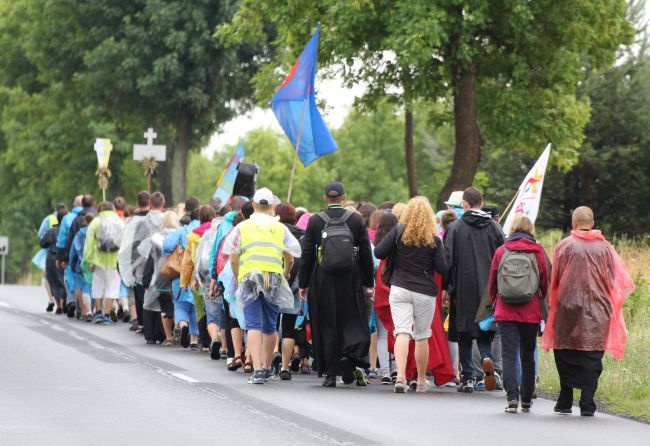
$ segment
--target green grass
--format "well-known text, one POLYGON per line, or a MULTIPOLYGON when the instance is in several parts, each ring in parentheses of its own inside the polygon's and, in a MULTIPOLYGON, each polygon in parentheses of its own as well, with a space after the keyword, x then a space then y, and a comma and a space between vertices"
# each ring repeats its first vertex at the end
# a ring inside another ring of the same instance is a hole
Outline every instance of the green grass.
MULTIPOLYGON (((650 267, 650 248, 645 242, 623 239, 614 241, 617 250, 622 256, 634 278, 637 289, 627 300, 624 309, 626 323, 629 333, 625 357, 622 361, 617 361, 607 354, 604 361, 604 370, 599 382, 597 398, 605 403, 612 411, 650 420, 650 338, 650 279, 648 271, 650 267)), ((555 366, 552 352, 540 351, 540 384, 545 393, 559 393, 559 380, 555 366)), ((551 247, 555 245, 562 235, 557 230, 541 235, 540 241, 551 255, 551 247)))

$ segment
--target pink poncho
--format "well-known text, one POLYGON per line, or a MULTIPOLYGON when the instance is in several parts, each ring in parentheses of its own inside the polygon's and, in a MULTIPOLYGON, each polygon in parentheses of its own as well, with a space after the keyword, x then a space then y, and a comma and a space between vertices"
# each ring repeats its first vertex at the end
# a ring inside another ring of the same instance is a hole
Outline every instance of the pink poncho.
POLYGON ((589 351, 607 351, 617 359, 623 359, 627 336, 622 310, 625 299, 636 289, 621 258, 598 230, 584 231, 577 230, 558 244, 554 252, 548 320, 542 339, 542 346, 545 350, 554 349, 567 349, 589 351))

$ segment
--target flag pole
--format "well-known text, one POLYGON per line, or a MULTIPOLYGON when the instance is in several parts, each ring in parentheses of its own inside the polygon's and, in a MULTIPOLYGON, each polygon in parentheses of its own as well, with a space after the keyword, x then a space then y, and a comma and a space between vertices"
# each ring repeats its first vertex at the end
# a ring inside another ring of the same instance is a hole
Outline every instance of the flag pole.
POLYGON ((292 170, 290 178, 289 186, 287 196, 287 203, 290 203, 292 195, 293 186, 297 165, 301 136, 305 114, 305 110, 307 99, 306 97, 303 102, 302 113, 297 136, 296 140, 296 144, 294 157, 292 170))
POLYGON ((499 219, 499 224, 501 221, 507 214, 514 202, 519 195, 520 194, 520 190, 518 188, 518 190, 504 211, 499 219))

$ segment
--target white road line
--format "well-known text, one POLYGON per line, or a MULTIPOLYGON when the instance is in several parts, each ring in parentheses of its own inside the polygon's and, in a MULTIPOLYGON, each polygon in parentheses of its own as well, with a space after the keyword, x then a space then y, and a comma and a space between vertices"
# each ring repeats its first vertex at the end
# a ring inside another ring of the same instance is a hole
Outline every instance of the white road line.
POLYGON ((11 307, 8 303, 0 301, 0 306, 3 307, 7 308, 11 308, 11 307))
POLYGON ((169 372, 169 375, 173 376, 186 382, 191 383, 198 383, 199 381, 186 375, 176 372, 169 372))
POLYGON ((65 331, 65 329, 58 325, 54 324, 52 324, 51 327, 53 330, 63 332, 65 331))
POLYGON ((75 332, 73 331, 71 331, 69 332, 70 336, 71 336, 78 340, 83 341, 85 340, 85 338, 79 335, 75 332))

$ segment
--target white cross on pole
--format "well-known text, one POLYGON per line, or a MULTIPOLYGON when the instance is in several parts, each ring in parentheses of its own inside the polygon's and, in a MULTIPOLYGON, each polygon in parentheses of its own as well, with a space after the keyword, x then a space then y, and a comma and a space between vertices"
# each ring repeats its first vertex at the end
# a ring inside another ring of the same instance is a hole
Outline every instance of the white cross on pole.
POLYGON ((154 132, 153 128, 148 128, 148 131, 144 133, 144 137, 146 138, 148 147, 153 145, 153 141, 157 136, 158 135, 154 132))
POLYGON ((166 145, 154 145, 153 141, 157 136, 153 128, 149 128, 144 134, 145 139, 147 140, 147 144, 134 144, 134 151, 133 160, 141 161, 147 158, 152 158, 156 161, 166 161, 166 145))

